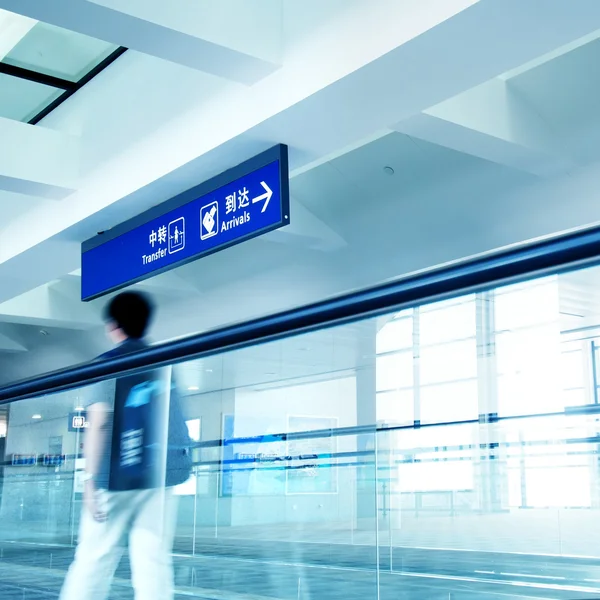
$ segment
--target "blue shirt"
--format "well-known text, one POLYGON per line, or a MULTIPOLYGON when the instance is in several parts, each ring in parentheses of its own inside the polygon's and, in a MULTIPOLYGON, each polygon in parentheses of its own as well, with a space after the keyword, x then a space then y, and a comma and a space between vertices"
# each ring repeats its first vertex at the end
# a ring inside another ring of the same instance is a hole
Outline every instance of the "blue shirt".
MULTIPOLYGON (((103 442, 101 452, 101 456, 98 465, 98 471, 95 477, 95 484, 98 489, 108 489, 111 459, 111 454, 112 436, 114 424, 114 409, 116 384, 116 380, 112 379, 95 385, 89 388, 90 396, 84 404, 86 408, 101 403, 107 405, 107 417, 102 428, 102 432, 103 442)), ((148 346, 143 340, 129 339, 120 345, 108 352, 100 356, 97 360, 107 359, 136 352, 144 349, 148 346)))

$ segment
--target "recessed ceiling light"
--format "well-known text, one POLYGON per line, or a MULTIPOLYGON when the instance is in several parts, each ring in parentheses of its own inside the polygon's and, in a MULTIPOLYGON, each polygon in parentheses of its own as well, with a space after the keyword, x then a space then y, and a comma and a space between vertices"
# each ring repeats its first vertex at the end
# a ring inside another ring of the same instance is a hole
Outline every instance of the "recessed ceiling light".
POLYGON ((391 176, 395 174, 395 170, 390 166, 385 166, 383 169, 384 173, 387 175, 391 176))
POLYGON ((199 391, 199 387, 197 386, 189 386, 188 389, 188 391, 199 391))
POLYGON ((39 333, 43 336, 45 337, 49 336, 49 332, 47 330, 42 329, 39 333))
POLYGON ((206 371, 204 372, 209 373, 213 373, 213 369, 208 368, 204 370, 206 371))
POLYGON ((34 420, 38 420, 42 419, 42 416, 39 414, 35 414, 30 417, 34 420))

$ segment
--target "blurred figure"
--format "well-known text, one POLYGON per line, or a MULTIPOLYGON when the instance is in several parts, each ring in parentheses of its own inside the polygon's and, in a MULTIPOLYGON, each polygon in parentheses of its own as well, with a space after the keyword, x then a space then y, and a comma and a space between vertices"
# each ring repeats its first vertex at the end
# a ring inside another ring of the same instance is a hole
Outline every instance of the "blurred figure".
MULTIPOLYGON (((186 481, 191 473, 190 439, 169 370, 156 370, 147 373, 122 377, 95 387, 93 400, 88 409, 89 425, 84 438, 85 474, 84 504, 75 559, 68 573, 60 596, 61 600, 106 600, 116 569, 128 544, 135 600, 169 600, 173 598, 173 572, 171 555, 176 517, 176 499, 171 488, 186 481)), ((152 304, 143 294, 125 292, 115 297, 107 306, 105 316, 107 334, 116 347, 100 359, 138 352, 146 347, 144 340, 153 312, 152 304)))

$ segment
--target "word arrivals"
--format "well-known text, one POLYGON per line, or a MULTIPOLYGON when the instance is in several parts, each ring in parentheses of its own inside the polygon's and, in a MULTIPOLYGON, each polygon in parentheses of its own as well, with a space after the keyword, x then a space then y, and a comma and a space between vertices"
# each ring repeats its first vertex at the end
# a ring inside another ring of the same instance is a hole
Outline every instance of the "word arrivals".
POLYGON ((236 227, 250 222, 251 216, 249 212, 245 211, 243 215, 234 218, 228 221, 223 221, 221 228, 221 232, 224 232, 236 227))
POLYGON ((144 265, 145 265, 160 259, 164 258, 167 254, 167 249, 161 248, 152 254, 148 255, 143 254, 142 259, 144 265))

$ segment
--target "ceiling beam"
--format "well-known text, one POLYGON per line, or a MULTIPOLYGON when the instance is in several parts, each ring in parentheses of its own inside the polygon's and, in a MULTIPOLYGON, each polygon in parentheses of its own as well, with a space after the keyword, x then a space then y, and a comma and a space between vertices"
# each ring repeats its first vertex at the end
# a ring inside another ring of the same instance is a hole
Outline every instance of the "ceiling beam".
POLYGON ((264 0, 255 0, 251 3, 234 0, 221 0, 217 3, 195 2, 188 0, 145 0, 141 2, 134 0, 105 1, 77 0, 0 0, 0 7, 25 16, 185 66, 246 85, 254 84, 277 69, 279 44, 269 44, 267 40, 279 40, 281 35, 281 9, 264 0))
POLYGON ((303 248, 327 252, 335 251, 347 246, 347 242, 332 228, 316 216, 295 198, 291 196, 290 201, 290 212, 293 216, 289 224, 284 228, 269 233, 265 238, 273 242, 298 246, 303 248))
POLYGON ((21 353, 29 351, 26 347, 19 342, 15 341, 9 334, 4 333, 0 333, 0 352, 5 353, 21 353))
POLYGON ((567 172, 573 165, 546 123, 503 79, 495 78, 396 124, 393 129, 406 135, 513 168, 537 175, 546 176, 555 173, 567 172))
POLYGON ((96 305, 84 304, 79 301, 79 293, 73 286, 78 287, 76 282, 67 280, 51 284, 46 284, 0 304, 0 322, 33 325, 44 327, 57 327, 78 330, 87 330, 101 325, 100 311, 96 305))
POLYGON ((562 56, 592 42, 596 41, 600 36, 600 29, 592 32, 555 49, 524 64, 501 75, 501 79, 509 80, 562 56))
POLYGON ((31 30, 37 23, 35 20, 31 19, 9 12, 0 9, 0 61, 2 61, 13 49, 31 30))
POLYGON ((60 200, 73 193, 76 187, 79 161, 79 141, 77 137, 44 128, 37 127, 0 117, 0 189, 12 192, 55 200, 60 200))

